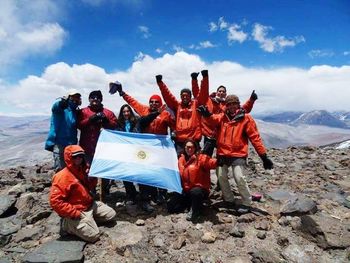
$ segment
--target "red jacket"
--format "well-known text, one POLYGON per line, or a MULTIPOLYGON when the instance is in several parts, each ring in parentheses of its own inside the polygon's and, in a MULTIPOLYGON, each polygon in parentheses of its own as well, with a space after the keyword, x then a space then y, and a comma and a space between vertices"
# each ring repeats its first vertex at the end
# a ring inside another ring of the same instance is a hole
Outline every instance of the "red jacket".
POLYGON ((217 156, 236 157, 248 157, 248 140, 250 141, 255 149, 259 155, 265 154, 266 151, 254 120, 249 114, 244 114, 243 118, 236 120, 230 120, 224 112, 220 114, 213 115, 207 119, 210 119, 213 125, 218 125, 219 134, 217 141, 217 156))
POLYGON ((93 157, 100 132, 101 128, 110 129, 115 129, 117 126, 117 119, 113 112, 107 109, 102 107, 98 110, 94 110, 89 106, 82 109, 78 114, 78 128, 81 131, 79 145, 84 149, 86 154, 91 158, 93 157), (88 119, 92 116, 98 112, 103 112, 106 116, 109 122, 105 124, 99 123, 93 123, 88 119))
POLYGON ((201 129, 201 115, 198 113, 197 108, 200 105, 204 105, 208 98, 208 89, 209 81, 207 76, 201 81, 201 89, 197 98, 193 99, 187 106, 182 105, 182 103, 177 101, 175 97, 169 90, 167 86, 162 82, 157 82, 163 97, 168 107, 174 111, 176 115, 176 125, 175 129, 176 133, 176 142, 184 142, 188 139, 192 139, 200 142, 202 136, 201 129))
MULTIPOLYGON (((210 97, 209 96, 205 104, 207 107, 210 113, 217 114, 224 112, 226 108, 225 101, 219 101, 214 98, 210 97)), ((201 120, 202 130, 202 134, 207 137, 216 138, 218 134, 218 131, 216 127, 210 124, 210 121, 206 118, 202 117, 201 120)), ((252 109, 254 104, 254 100, 252 100, 248 99, 242 107, 245 111, 246 113, 250 113, 252 109)), ((199 89, 198 82, 197 80, 192 80, 192 92, 195 98, 197 97, 199 93, 199 89)))
MULTIPOLYGON (((168 111, 162 111, 156 118, 156 119, 151 122, 144 132, 147 133, 154 134, 167 135, 168 133, 168 127, 169 127, 174 130, 175 125, 175 121, 174 119, 168 111)), ((134 109, 137 114, 141 116, 141 117, 146 116, 151 113, 149 106, 144 105, 140 103, 128 94, 125 94, 123 97, 126 102, 134 109)))
POLYGON ((191 156, 187 162, 183 153, 178 160, 179 171, 181 178, 183 190, 185 192, 191 191, 190 190, 195 187, 199 187, 202 188, 208 192, 209 192, 210 188, 210 169, 215 169, 217 165, 217 160, 209 157, 208 155, 202 154, 195 155, 191 156))
POLYGON ((64 159, 67 166, 62 170, 54 175, 50 192, 50 204, 53 210, 58 213, 59 216, 63 217, 67 217, 75 219, 80 217, 81 211, 85 211, 90 208, 93 202, 93 199, 89 191, 95 188, 97 182, 96 178, 88 178, 86 171, 88 166, 84 165, 78 168, 72 164, 72 153, 84 150, 79 145, 70 145, 65 148, 64 153, 64 159))

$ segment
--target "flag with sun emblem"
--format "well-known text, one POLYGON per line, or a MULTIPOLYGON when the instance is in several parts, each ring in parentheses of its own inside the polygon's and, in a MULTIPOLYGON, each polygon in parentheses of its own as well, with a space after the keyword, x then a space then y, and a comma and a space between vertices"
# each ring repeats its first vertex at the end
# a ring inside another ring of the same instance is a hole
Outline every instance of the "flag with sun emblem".
POLYGON ((104 178, 108 179, 128 181, 158 187, 181 193, 182 189, 180 177, 178 169, 178 164, 177 157, 174 145, 169 136, 137 133, 129 133, 110 130, 102 130, 98 140, 93 161, 90 169, 89 176, 104 178))

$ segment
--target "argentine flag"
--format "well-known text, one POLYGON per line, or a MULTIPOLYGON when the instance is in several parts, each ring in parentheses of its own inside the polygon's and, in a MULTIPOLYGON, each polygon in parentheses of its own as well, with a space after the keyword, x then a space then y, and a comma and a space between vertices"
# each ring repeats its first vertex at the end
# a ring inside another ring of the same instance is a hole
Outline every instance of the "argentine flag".
POLYGON ((138 133, 130 133, 103 129, 98 140, 93 160, 90 169, 89 176, 98 177, 108 179, 128 181, 167 189, 174 192, 182 193, 182 188, 178 168, 178 161, 174 145, 169 136, 163 135, 146 134, 138 133))

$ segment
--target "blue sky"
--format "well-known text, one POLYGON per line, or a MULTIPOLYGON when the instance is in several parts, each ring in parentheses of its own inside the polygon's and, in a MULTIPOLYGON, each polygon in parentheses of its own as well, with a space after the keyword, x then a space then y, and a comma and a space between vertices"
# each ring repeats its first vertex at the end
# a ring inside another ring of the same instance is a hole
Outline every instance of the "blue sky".
MULTIPOLYGON (((210 70, 214 85, 225 83, 229 86, 233 83, 238 94, 247 98, 253 88, 258 90, 261 98, 261 111, 297 110, 301 108, 307 110, 323 108, 322 100, 329 90, 341 92, 349 82, 350 46, 350 1, 345 0, 303 1, 228 1, 218 0, 196 1, 83 0, 69 1, 37 0, 27 1, 3 0, 0 13, 0 89, 9 95, 0 100, 0 114, 48 113, 52 101, 70 88, 82 89, 82 93, 87 96, 92 89, 105 89, 106 83, 117 78, 129 86, 130 93, 146 103, 148 96, 157 91, 152 82, 155 75, 160 73, 167 75, 175 93, 188 83, 189 74, 193 71, 200 71, 202 66, 210 70), (291 99, 270 108, 271 102, 278 101, 285 93, 278 88, 285 85, 296 92, 291 99), (320 95, 310 98, 320 84, 325 85, 320 95), (37 92, 47 103, 29 98, 37 92), (322 79, 320 83, 312 81, 320 74, 322 79), (294 81, 309 86, 290 85, 294 81), (253 79, 260 80, 253 84, 246 83, 253 79), (147 92, 139 92, 144 85, 147 92), (231 80, 228 75, 237 76, 231 80)), ((336 102, 324 103, 324 108, 329 110, 348 109, 342 95, 336 102)), ((106 106, 118 108, 114 103, 116 98, 109 97, 106 106)))

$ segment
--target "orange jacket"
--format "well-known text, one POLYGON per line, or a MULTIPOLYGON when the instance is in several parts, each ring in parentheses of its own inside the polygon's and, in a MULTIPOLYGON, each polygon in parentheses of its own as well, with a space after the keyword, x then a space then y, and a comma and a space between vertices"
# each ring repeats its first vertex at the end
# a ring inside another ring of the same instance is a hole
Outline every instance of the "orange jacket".
POLYGON ((89 191, 95 188, 97 182, 96 178, 88 178, 86 171, 87 168, 85 164, 78 168, 73 165, 72 154, 75 152, 84 151, 79 145, 70 145, 65 148, 64 153, 64 159, 67 166, 62 170, 54 175, 50 192, 50 204, 53 209, 60 217, 79 218, 82 211, 85 211, 90 208, 93 202, 93 199, 89 191))
MULTIPOLYGON (((210 113, 217 114, 224 112, 226 108, 225 101, 219 101, 214 98, 210 97, 209 96, 205 104, 207 107, 210 113)), ((209 120, 206 118, 202 117, 201 120, 202 130, 202 134, 207 137, 213 138, 217 138, 218 132, 215 126, 211 125, 209 120)), ((245 111, 246 113, 250 113, 252 109, 254 104, 254 100, 248 99, 244 104, 242 107, 245 111)), ((198 82, 197 80, 192 80, 192 92, 195 98, 197 97, 199 93, 199 89, 198 82)))
POLYGON ((178 102, 174 95, 170 91, 166 85, 162 82, 157 82, 163 97, 168 107, 174 111, 176 115, 176 125, 175 129, 176 133, 176 142, 183 142, 189 139, 200 141, 202 136, 201 129, 201 115, 198 113, 197 108, 200 105, 204 105, 208 98, 208 89, 209 81, 208 77, 204 77, 201 83, 201 89, 197 98, 193 99, 188 106, 184 106, 181 102, 178 102))
MULTIPOLYGON (((174 130, 175 125, 175 121, 174 119, 168 111, 162 111, 156 118, 156 119, 151 122, 144 132, 147 133, 154 134, 167 135, 168 133, 168 127, 169 127, 174 130)), ((126 102, 134 109, 137 114, 141 116, 141 117, 146 116, 151 113, 149 106, 144 105, 140 103, 128 94, 125 94, 123 97, 126 102)))
POLYGON ((258 154, 261 155, 266 153, 266 151, 254 120, 249 114, 244 114, 243 118, 236 120, 230 120, 224 112, 220 114, 213 115, 207 119, 210 119, 213 125, 218 125, 219 133, 217 143, 217 156, 234 157, 248 157, 248 140, 250 141, 258 154))
POLYGON ((215 169, 217 165, 217 160, 209 157, 208 155, 202 154, 194 155, 190 157, 187 162, 183 153, 178 160, 178 165, 182 183, 184 193, 189 191, 195 187, 200 187, 209 192, 210 188, 210 169, 215 169))

